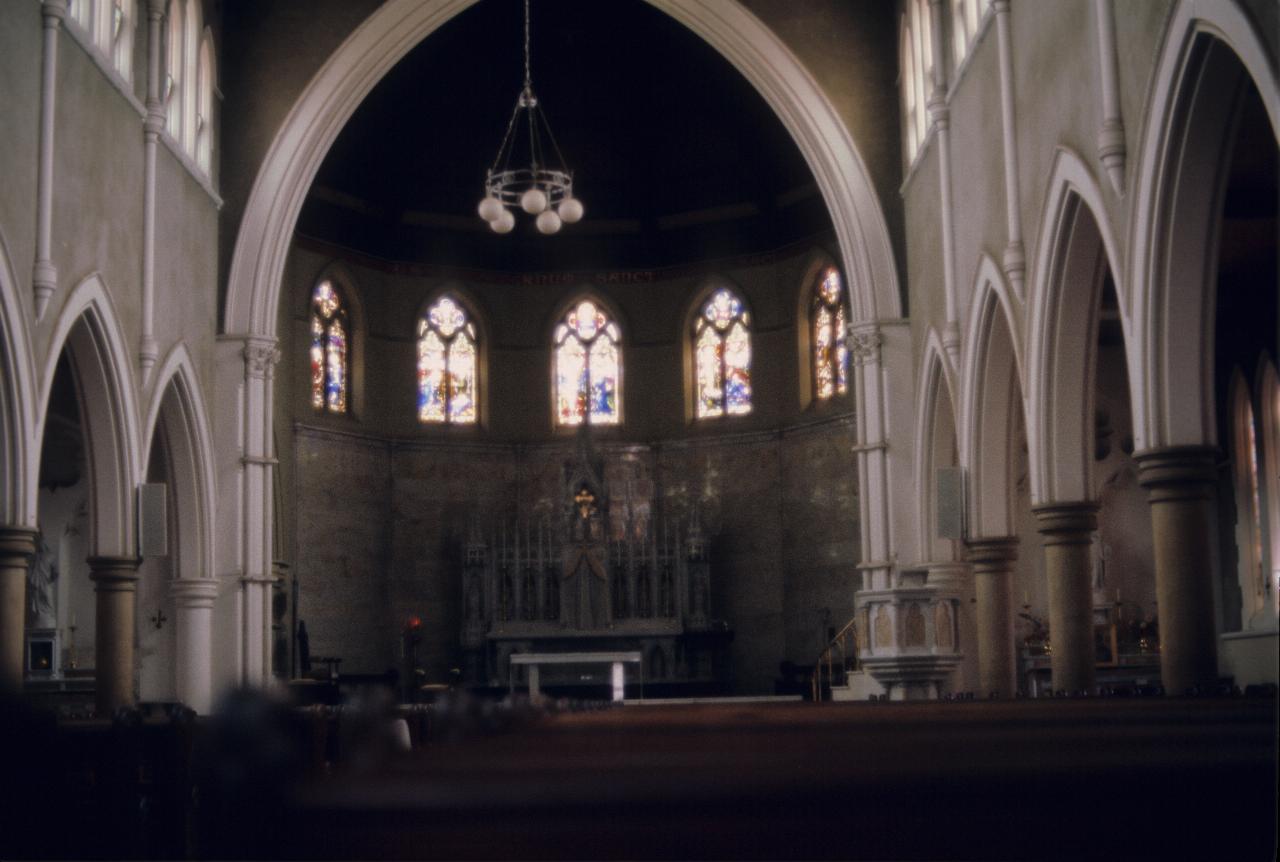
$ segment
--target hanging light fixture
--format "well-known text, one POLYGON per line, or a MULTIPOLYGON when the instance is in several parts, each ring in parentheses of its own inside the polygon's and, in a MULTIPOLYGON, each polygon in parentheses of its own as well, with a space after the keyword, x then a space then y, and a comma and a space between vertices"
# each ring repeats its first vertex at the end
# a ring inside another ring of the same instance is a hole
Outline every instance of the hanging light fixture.
POLYGON ((573 196, 573 176, 566 166, 549 124, 532 87, 530 55, 530 0, 524 1, 524 83, 493 165, 486 173, 485 194, 477 211, 495 233, 506 234, 515 226, 514 208, 518 207, 528 214, 536 216, 535 226, 542 234, 553 234, 559 231, 563 223, 571 224, 580 220, 585 212, 581 201, 573 196), (510 163, 518 140, 527 127, 529 166, 511 168, 510 163), (556 167, 546 163, 542 135, 544 129, 557 161, 556 167))

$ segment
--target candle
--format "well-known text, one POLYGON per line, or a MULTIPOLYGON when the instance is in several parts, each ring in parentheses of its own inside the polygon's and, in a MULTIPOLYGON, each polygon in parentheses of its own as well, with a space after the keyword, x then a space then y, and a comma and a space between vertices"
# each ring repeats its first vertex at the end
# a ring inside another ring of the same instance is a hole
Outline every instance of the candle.
POLYGON ((1030 600, 1029 591, 1024 590, 1024 606, 1030 606, 1030 600))
POLYGON ((72 611, 70 625, 74 629, 76 626, 76 616, 74 611, 72 611))
POLYGON ((1121 604, 1121 589, 1117 586, 1115 590, 1115 600, 1116 604, 1121 604))

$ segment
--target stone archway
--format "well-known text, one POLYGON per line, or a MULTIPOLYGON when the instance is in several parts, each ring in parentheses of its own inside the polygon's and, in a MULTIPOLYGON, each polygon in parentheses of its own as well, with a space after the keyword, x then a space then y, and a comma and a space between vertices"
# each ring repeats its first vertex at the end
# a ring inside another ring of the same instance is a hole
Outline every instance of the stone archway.
POLYGON ((88 480, 88 565, 95 592, 94 649, 97 709, 101 716, 135 703, 134 644, 136 608, 137 560, 134 496, 141 464, 135 391, 129 353, 105 285, 95 273, 71 292, 54 325, 42 378, 41 415, 34 439, 43 439, 57 364, 65 354, 72 375, 83 434, 88 480))

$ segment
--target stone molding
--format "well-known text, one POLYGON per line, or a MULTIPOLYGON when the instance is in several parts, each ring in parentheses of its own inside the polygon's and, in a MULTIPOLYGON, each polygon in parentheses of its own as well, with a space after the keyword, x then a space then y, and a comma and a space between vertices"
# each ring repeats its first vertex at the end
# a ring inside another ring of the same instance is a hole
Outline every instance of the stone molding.
POLYGON ((26 566, 34 555, 36 550, 35 542, 39 531, 28 527, 6 526, 0 526, 0 567, 26 566))
POLYGON ((995 537, 995 538, 970 539, 966 548, 966 560, 972 564, 975 575, 1011 570, 1013 562, 1019 558, 1019 539, 1015 537, 995 537))
POLYGON ((1057 503, 1034 506, 1032 510, 1037 520, 1037 529, 1042 535, 1044 545, 1092 545, 1092 532, 1097 529, 1097 514, 1099 510, 1099 504, 1093 502, 1083 501, 1068 503, 1057 503))
POLYGON ((216 579, 204 578, 175 578, 170 583, 170 593, 179 608, 212 608, 219 592, 219 583, 216 579))
POLYGON ((1150 503, 1212 499, 1217 479, 1218 449, 1211 446, 1175 446, 1158 448, 1135 453, 1134 458, 1138 465, 1138 480, 1140 485, 1147 489, 1150 503))
POLYGON ((140 557, 91 556, 87 561, 91 570, 89 577, 94 583, 96 592, 136 592, 138 582, 140 578, 137 570, 141 562, 140 557))

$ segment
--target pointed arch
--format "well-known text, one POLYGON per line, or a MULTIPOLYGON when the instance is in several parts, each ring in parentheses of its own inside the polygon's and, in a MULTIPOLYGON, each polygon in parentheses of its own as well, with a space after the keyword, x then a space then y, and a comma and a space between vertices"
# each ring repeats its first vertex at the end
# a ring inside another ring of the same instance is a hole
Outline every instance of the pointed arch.
POLYGON ((184 344, 179 343, 169 353, 160 368, 144 424, 146 431, 142 452, 150 453, 159 428, 163 426, 174 467, 173 480, 178 500, 179 566, 175 567, 176 576, 183 578, 211 578, 215 576, 212 554, 213 542, 213 519, 216 509, 212 438, 204 400, 189 352, 184 344))
POLYGON ((941 562, 935 559, 937 496, 936 471, 942 465, 942 455, 948 442, 955 449, 953 463, 959 464, 959 431, 956 412, 957 394, 954 372, 940 335, 935 328, 930 327, 926 336, 926 343, 918 380, 914 453, 917 503, 919 507, 916 519, 919 534, 917 538, 920 561, 941 562))
POLYGON ((1240 4, 1182 0, 1172 13, 1160 50, 1145 111, 1130 228, 1128 278, 1136 357, 1135 444, 1141 450, 1177 445, 1215 444, 1212 324, 1215 286, 1212 274, 1218 247, 1219 213, 1225 175, 1218 167, 1224 146, 1232 132, 1231 115, 1246 77, 1256 86, 1274 134, 1280 141, 1280 86, 1276 57, 1250 13, 1240 4))
POLYGON ((450 283, 432 291, 421 304, 414 320, 414 337, 416 345, 415 401, 418 420, 422 425, 469 425, 482 426, 487 423, 488 371, 487 352, 489 345, 488 330, 484 317, 478 313, 476 301, 459 285, 450 283), (432 314, 448 302, 462 318, 454 322, 442 321, 432 314), (439 392, 434 401, 438 408, 429 410, 431 392, 439 392), (460 394, 466 397, 467 405, 459 405, 456 400, 460 394), (423 366, 435 356, 434 368, 423 366))
POLYGON ((105 285, 98 273, 91 274, 70 293, 54 325, 44 363, 39 400, 40 415, 33 439, 42 440, 50 393, 59 358, 65 350, 70 358, 80 399, 91 485, 90 549, 93 554, 101 556, 132 557, 136 552, 136 521, 134 515, 134 489, 141 476, 144 459, 141 451, 138 412, 129 350, 105 285))
POLYGON ((970 539, 1016 536, 1012 496, 1011 456, 1018 411, 1024 411, 1022 362, 1017 323, 1009 301, 1009 290, 993 261, 984 255, 967 328, 962 361, 962 401, 959 432, 961 460, 966 470, 967 527, 970 539))
POLYGON ((620 425, 623 420, 624 379, 625 375, 623 330, 616 308, 593 293, 583 293, 561 305, 551 335, 551 389, 553 424, 558 427, 575 427, 584 423, 595 425, 620 425))
POLYGON ((695 421, 750 413, 752 409, 752 364, 754 329, 754 312, 740 287, 724 276, 716 276, 707 280, 696 293, 686 309, 680 340, 683 345, 687 418, 695 421))
MULTIPOLYGON (((261 165, 246 205, 231 262, 223 327, 228 334, 274 335, 283 270, 301 205, 324 156, 355 109, 380 79, 415 45, 472 4, 475 0, 388 0, 352 32, 307 85, 284 120, 261 165)), ((859 323, 898 318, 901 313, 897 274, 886 221, 868 172, 847 128, 813 77, 784 44, 747 9, 737 4, 711 4, 695 0, 648 0, 716 48, 758 90, 788 130, 813 173, 831 215, 849 281, 854 285, 853 317, 859 323)))
POLYGON ((1116 279, 1118 248, 1107 219, 1100 187, 1079 156, 1061 146, 1057 151, 1043 215, 1030 287, 1027 362, 1028 437, 1032 504, 1085 501, 1090 498, 1093 442, 1098 319, 1104 279, 1110 272, 1120 302, 1129 380, 1135 380, 1134 357, 1128 350, 1132 324, 1125 312, 1126 285, 1116 279))
POLYGON ((0 524, 30 526, 36 525, 36 484, 38 480, 38 447, 31 443, 35 438, 34 407, 37 401, 35 368, 28 338, 27 321, 4 235, 0 232, 0 524))

